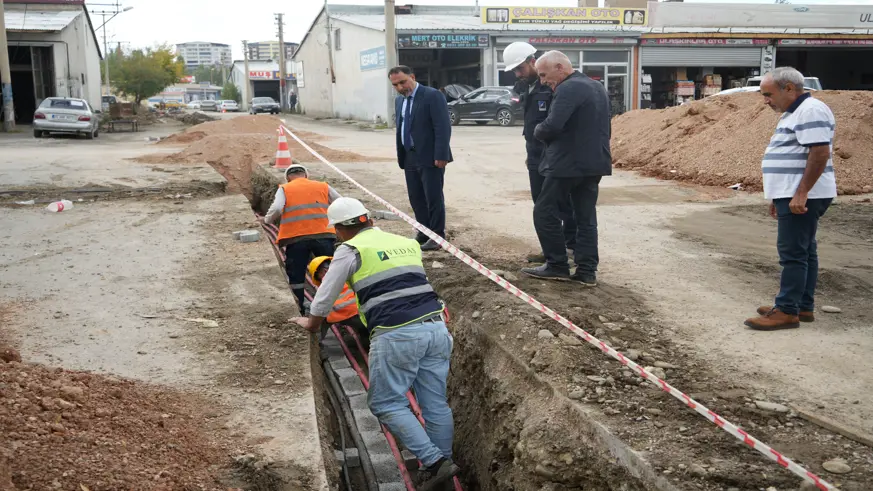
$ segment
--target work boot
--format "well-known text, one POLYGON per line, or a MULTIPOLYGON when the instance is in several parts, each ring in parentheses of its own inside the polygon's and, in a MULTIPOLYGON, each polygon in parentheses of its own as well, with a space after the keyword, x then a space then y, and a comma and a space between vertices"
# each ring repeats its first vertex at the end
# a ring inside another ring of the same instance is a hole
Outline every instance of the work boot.
POLYGON ((521 270, 522 273, 535 278, 549 280, 564 281, 568 281, 570 277, 568 270, 559 269, 546 263, 536 268, 525 268, 521 270))
MULTIPOLYGON (((799 321, 807 323, 815 321, 814 312, 812 311, 801 311, 799 314, 799 321)), ((757 313, 762 316, 765 315, 772 310, 776 308, 775 306, 762 306, 757 309, 757 313)))
POLYGON ((435 491, 441 489, 441 485, 449 482, 452 478, 460 473, 460 469, 451 459, 442 458, 438 462, 427 468, 423 468, 419 469, 415 485, 417 491, 435 491))
POLYGON ((415 240, 420 244, 418 245, 422 245, 424 244, 430 240, 427 236, 420 232, 417 232, 415 236, 414 235, 413 240, 415 240))
POLYGON ((776 308, 772 308, 766 314, 756 318, 747 319, 744 324, 754 330, 769 331, 798 328, 799 326, 799 316, 786 314, 776 308))
POLYGON ((424 251, 437 251, 441 249, 441 247, 438 243, 433 240, 428 239, 425 243, 421 244, 421 250, 424 251))
POLYGON ((596 287, 597 285, 596 275, 592 273, 587 273, 581 272, 577 270, 570 278, 571 281, 574 281, 579 283, 586 287, 596 287))

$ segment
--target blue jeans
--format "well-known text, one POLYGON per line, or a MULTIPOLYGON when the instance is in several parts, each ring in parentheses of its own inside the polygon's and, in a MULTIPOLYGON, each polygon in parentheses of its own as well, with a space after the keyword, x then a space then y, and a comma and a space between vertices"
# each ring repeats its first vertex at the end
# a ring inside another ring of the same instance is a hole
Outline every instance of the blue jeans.
POLYGON ((793 214, 789 208, 790 198, 774 199, 778 222, 777 247, 782 268, 780 292, 775 300, 775 306, 781 311, 790 315, 798 315, 800 311, 814 311, 814 296, 817 283, 818 269, 818 261, 816 235, 819 218, 824 215, 833 199, 808 199, 807 204, 807 214, 793 214))
POLYGON ((371 342, 369 354, 370 384, 368 395, 368 405, 374 415, 390 430, 392 434, 426 466, 431 466, 443 457, 450 458, 452 453, 453 431, 453 415, 446 398, 446 390, 453 340, 443 322, 428 322, 377 332, 371 342), (426 424, 423 428, 411 410, 405 395, 413 387, 426 424))

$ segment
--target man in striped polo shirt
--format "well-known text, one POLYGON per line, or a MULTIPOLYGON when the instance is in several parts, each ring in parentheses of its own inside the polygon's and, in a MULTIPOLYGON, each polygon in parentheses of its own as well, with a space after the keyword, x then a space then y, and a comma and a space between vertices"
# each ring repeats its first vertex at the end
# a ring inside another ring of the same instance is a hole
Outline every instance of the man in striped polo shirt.
POLYGON ((746 325, 757 330, 775 330, 797 328, 800 322, 814 322, 814 296, 818 273, 816 234, 819 219, 826 211, 837 193, 832 157, 835 120, 832 112, 826 104, 810 96, 803 88, 803 75, 794 68, 782 67, 767 74, 761 82, 761 92, 766 104, 782 115, 764 156, 762 166, 765 198, 771 201, 769 209, 771 215, 778 220, 777 247, 782 268, 780 291, 773 306, 759 307, 758 317, 745 320, 746 325))

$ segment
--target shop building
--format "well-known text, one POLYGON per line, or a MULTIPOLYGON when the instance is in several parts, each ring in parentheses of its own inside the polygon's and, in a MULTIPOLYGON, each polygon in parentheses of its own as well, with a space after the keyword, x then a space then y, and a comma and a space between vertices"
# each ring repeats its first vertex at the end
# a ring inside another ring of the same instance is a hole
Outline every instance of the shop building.
POLYGON ((7 1, 5 3, 4 17, 7 34, 11 81, 16 124, 30 124, 36 109, 46 97, 72 97, 86 99, 93 108, 101 109, 101 54, 91 20, 84 6, 84 0, 69 0, 63 3, 49 0, 7 1))
POLYGON ((307 67, 306 86, 299 84, 299 105, 304 112, 318 116, 386 121, 393 109, 389 104, 394 95, 387 80, 386 49, 396 49, 399 63, 411 67, 420 83, 437 88, 452 84, 463 84, 475 87, 514 84, 514 76, 503 72, 502 50, 512 41, 529 41, 542 51, 559 49, 567 53, 578 68, 601 81, 609 88, 616 112, 622 112, 635 105, 635 45, 647 20, 646 9, 605 9, 577 8, 563 9, 560 16, 548 9, 529 7, 488 7, 398 6, 395 11, 397 46, 385 47, 383 6, 328 5, 319 15, 302 41, 294 57, 299 67, 307 67))
MULTIPOLYGON (((240 90, 241 102, 241 109, 248 110, 251 100, 256 97, 270 97, 277 102, 281 101, 280 95, 282 90, 279 63, 272 61, 248 61, 250 87, 246 83, 244 61, 234 61, 231 72, 230 81, 240 90)), ((287 93, 295 90, 296 81, 294 64, 289 61, 286 67, 286 81, 285 86, 287 93)))

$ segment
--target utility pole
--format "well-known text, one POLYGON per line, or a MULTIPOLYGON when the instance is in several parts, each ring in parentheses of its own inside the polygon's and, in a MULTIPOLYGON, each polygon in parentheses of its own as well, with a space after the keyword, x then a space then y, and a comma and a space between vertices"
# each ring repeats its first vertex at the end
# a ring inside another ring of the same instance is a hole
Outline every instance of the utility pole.
POLYGON ((122 12, 126 12, 133 9, 133 7, 122 8, 118 0, 116 0, 114 4, 96 4, 99 5, 105 5, 113 7, 115 8, 111 10, 95 11, 90 12, 102 16, 103 22, 97 29, 103 28, 103 44, 104 66, 106 88, 106 95, 111 95, 111 88, 109 68, 109 59, 106 24, 122 12), (105 17, 110 14, 109 20, 105 17))
POLYGON ((244 81, 245 95, 243 103, 244 104, 244 108, 253 97, 252 90, 250 82, 249 63, 249 49, 248 45, 247 40, 243 40, 244 68, 244 81))
POLYGON ((288 96, 286 86, 286 78, 287 80, 285 53, 284 34, 284 29, 283 14, 281 13, 276 14, 278 26, 279 54, 280 96, 280 106, 283 113, 287 111, 287 102, 288 96))
MULTIPOLYGON (((386 64, 389 70, 398 65, 398 58, 395 23, 395 0, 385 0, 385 8, 384 12, 385 20, 385 34, 386 64)), ((387 119, 386 123, 389 127, 393 127, 395 123, 394 110, 394 89, 388 83, 388 102, 387 119)))
POLYGON ((0 113, 0 118, 3 122, 3 131, 9 132, 15 129, 15 123, 11 75, 4 15, 4 1, 0 0, 0 87, 2 95, 2 113, 0 113))

